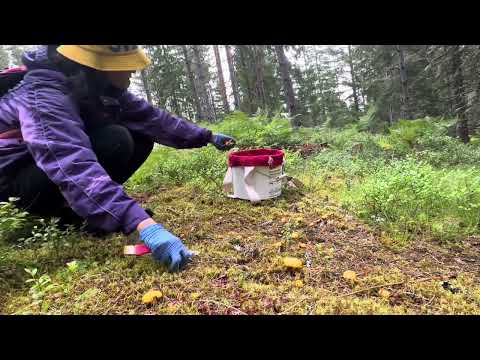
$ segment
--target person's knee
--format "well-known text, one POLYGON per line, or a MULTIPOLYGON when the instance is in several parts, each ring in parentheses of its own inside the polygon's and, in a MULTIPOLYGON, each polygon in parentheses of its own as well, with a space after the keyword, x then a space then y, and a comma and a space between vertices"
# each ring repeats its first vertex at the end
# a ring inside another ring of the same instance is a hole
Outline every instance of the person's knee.
POLYGON ((115 156, 120 156, 124 157, 128 159, 133 155, 134 147, 134 142, 132 136, 130 132, 126 127, 119 125, 113 125, 106 127, 106 137, 105 141, 110 144, 112 151, 115 152, 115 156))
POLYGON ((119 125, 110 125, 102 128, 90 136, 93 149, 101 163, 106 161, 106 165, 113 161, 116 163, 127 163, 133 155, 135 147, 134 141, 130 132, 126 127, 119 125))
POLYGON ((146 160, 152 151, 154 147, 154 141, 150 139, 150 138, 146 136, 133 133, 133 139, 135 146, 135 157, 139 159, 142 163, 146 160))
POLYGON ((123 167, 121 171, 117 172, 118 176, 116 178, 116 182, 123 183, 129 179, 142 165, 146 160, 152 151, 154 146, 153 140, 146 136, 135 132, 130 132, 133 138, 134 146, 134 151, 127 165, 123 167))

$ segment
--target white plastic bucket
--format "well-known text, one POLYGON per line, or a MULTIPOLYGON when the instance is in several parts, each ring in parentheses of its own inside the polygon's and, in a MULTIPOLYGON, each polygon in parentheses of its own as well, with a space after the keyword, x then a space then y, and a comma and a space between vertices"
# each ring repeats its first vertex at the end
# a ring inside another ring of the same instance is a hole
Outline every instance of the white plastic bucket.
POLYGON ((283 155, 282 156, 282 164, 276 167, 264 166, 229 166, 224 179, 224 190, 229 193, 229 197, 247 200, 254 202, 274 198, 280 196, 282 192, 282 180, 285 176, 284 172, 283 155))

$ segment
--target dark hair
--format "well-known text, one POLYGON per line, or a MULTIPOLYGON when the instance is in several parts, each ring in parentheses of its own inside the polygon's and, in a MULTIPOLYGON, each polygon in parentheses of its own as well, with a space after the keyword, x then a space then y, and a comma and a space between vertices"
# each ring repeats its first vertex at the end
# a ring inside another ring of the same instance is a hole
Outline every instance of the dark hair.
POLYGON ((100 96, 105 94, 110 85, 104 73, 93 68, 82 65, 71 60, 56 51, 59 45, 48 45, 47 49, 49 61, 61 72, 67 77, 71 95, 74 100, 79 106, 83 113, 93 113, 100 103, 100 96))

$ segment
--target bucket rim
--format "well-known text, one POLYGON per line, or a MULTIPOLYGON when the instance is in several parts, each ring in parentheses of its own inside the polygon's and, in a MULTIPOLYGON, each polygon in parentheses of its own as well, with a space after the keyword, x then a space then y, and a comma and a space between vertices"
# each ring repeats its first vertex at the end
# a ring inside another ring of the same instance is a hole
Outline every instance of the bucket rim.
POLYGON ((253 149, 241 150, 229 153, 229 157, 236 156, 240 157, 247 156, 284 156, 285 154, 284 150, 280 149, 263 148, 259 149, 253 149))
POLYGON ((282 165, 284 161, 284 151, 280 149, 253 149, 249 150, 243 150, 235 152, 230 153, 228 159, 229 165, 230 167, 253 166, 268 166, 272 168, 282 165))

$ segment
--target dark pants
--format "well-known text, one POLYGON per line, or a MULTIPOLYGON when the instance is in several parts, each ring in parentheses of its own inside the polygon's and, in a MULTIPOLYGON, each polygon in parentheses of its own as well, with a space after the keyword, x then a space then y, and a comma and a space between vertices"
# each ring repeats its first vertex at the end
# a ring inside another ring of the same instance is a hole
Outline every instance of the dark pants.
MULTIPOLYGON (((83 220, 68 207, 64 198, 59 189, 35 163, 31 157, 15 165, 14 169, 9 169, 8 174, 0 179, 0 201, 6 201, 10 197, 20 198, 16 205, 32 214, 44 217, 60 217, 63 223, 70 223, 77 224, 83 220)), ((140 134, 135 133, 120 125, 109 125, 93 130, 89 135, 93 149, 100 163, 114 181, 120 184, 124 184, 145 161, 153 149, 153 142, 148 138, 140 134)))

